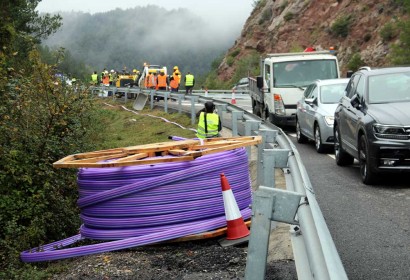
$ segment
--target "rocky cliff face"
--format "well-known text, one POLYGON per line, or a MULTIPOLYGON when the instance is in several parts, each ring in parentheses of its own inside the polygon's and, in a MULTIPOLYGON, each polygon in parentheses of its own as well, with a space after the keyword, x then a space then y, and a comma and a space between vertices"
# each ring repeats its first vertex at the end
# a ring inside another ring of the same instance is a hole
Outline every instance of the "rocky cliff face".
POLYGON ((313 47, 319 50, 326 50, 333 46, 336 50, 340 63, 341 70, 344 75, 353 57, 363 65, 374 66, 383 66, 389 64, 388 56, 391 44, 398 40, 399 30, 394 28, 395 23, 404 16, 401 7, 396 0, 313 0, 260 0, 255 2, 255 7, 251 15, 248 19, 239 38, 228 52, 218 69, 218 77, 223 80, 229 80, 235 71, 236 63, 227 63, 227 57, 233 52, 240 52, 235 54, 235 62, 255 51, 262 56, 268 53, 293 52, 302 51, 307 47, 313 47))

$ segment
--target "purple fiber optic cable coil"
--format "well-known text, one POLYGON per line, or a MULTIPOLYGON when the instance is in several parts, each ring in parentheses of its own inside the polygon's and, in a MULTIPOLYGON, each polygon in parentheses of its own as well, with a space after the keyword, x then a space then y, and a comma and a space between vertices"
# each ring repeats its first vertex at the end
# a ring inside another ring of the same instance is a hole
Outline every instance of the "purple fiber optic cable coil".
POLYGON ((243 218, 248 219, 252 215, 249 206, 251 202, 251 188, 247 154, 245 148, 240 148, 200 157, 192 161, 108 168, 83 168, 79 170, 78 175, 79 199, 77 203, 81 210, 81 219, 83 223, 80 229, 80 234, 66 239, 28 250, 21 253, 21 259, 25 262, 36 262, 62 259, 112 251, 160 242, 212 230, 226 226, 226 221, 219 175, 223 172, 228 179, 243 218), (70 248, 63 248, 83 239, 104 240, 110 240, 109 242, 70 248))

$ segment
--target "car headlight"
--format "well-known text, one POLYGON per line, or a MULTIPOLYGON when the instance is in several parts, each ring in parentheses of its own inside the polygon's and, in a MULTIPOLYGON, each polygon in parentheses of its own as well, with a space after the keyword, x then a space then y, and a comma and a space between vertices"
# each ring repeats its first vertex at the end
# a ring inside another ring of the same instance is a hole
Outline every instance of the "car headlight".
POLYGON ((399 126, 384 125, 378 124, 374 124, 373 126, 373 130, 375 134, 376 137, 385 139, 406 140, 410 139, 410 133, 408 132, 409 128, 406 129, 405 127, 399 126))
POLYGON ((334 116, 325 116, 324 119, 327 125, 329 126, 333 126, 334 122, 334 116))

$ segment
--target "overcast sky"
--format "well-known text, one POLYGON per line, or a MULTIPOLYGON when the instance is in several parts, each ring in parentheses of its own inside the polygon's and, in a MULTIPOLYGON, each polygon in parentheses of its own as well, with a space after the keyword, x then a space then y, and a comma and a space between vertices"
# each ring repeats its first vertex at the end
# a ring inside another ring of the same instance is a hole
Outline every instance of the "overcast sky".
POLYGON ((50 13, 62 11, 79 11, 91 13, 95 13, 109 11, 118 8, 125 9, 140 6, 155 5, 163 7, 169 10, 173 9, 184 8, 191 10, 195 13, 211 22, 217 22, 226 25, 239 25, 242 27, 248 17, 253 9, 252 4, 255 0, 155 0, 157 1, 149 0, 42 0, 36 9, 40 12, 45 12, 50 13))

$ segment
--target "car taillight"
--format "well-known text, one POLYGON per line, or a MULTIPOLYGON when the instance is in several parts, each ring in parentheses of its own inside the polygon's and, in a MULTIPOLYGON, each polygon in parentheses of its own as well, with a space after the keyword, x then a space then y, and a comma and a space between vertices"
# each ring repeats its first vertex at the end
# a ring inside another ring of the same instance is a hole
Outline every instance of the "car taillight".
POLYGON ((284 115, 286 114, 283 101, 281 95, 277 93, 275 93, 273 97, 274 97, 274 108, 275 114, 280 115, 284 115))

